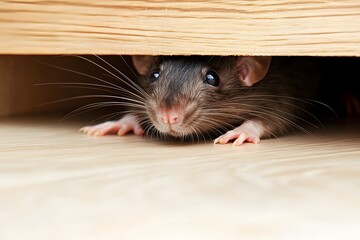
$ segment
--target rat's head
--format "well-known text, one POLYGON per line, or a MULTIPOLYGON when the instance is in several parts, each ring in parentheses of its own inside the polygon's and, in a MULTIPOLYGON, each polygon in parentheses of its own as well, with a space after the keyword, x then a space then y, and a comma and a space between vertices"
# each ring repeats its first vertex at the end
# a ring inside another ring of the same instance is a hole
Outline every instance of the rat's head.
POLYGON ((139 74, 143 76, 143 83, 147 96, 147 100, 145 104, 147 116, 155 128, 164 135, 170 135, 176 137, 183 137, 191 135, 208 134, 212 132, 222 130, 226 125, 238 123, 240 119, 234 115, 242 112, 234 102, 239 101, 239 96, 244 95, 251 86, 264 78, 269 66, 271 57, 205 57, 199 56, 179 57, 175 56, 167 57, 139 56, 133 56, 133 63, 139 74))

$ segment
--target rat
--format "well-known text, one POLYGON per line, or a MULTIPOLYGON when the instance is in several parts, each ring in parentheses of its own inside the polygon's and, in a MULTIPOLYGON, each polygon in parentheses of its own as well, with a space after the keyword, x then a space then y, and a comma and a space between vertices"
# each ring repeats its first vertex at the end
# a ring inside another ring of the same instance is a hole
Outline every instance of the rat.
POLYGON ((241 145, 245 142, 257 143, 264 138, 278 137, 294 129, 306 130, 301 123, 314 125, 306 120, 308 116, 318 119, 307 110, 307 105, 312 105, 311 99, 315 97, 320 83, 320 75, 316 72, 317 64, 315 58, 299 57, 241 56, 139 56, 132 56, 133 65, 141 77, 141 89, 136 93, 141 95, 135 102, 133 111, 119 119, 81 128, 80 130, 89 135, 100 136, 110 134, 126 135, 129 131, 139 135, 156 133, 161 136, 183 139, 190 137, 216 137, 213 143, 224 144, 231 142, 236 146, 241 145))

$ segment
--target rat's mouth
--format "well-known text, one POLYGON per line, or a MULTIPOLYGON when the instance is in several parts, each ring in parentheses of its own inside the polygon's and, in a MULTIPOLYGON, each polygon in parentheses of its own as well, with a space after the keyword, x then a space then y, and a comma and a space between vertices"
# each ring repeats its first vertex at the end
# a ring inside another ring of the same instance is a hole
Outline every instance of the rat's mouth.
POLYGON ((193 130, 190 126, 186 124, 187 125, 181 124, 183 125, 173 124, 162 124, 158 122, 154 122, 153 124, 156 129, 163 134, 174 137, 186 137, 190 135, 194 134, 193 130))
POLYGON ((189 135, 189 133, 185 131, 177 130, 175 130, 171 128, 166 131, 162 131, 158 129, 161 132, 165 134, 169 135, 173 137, 183 137, 189 135))
POLYGON ((178 137, 186 135, 186 134, 181 133, 181 132, 176 131, 172 129, 168 132, 166 133, 172 136, 177 137, 178 137))

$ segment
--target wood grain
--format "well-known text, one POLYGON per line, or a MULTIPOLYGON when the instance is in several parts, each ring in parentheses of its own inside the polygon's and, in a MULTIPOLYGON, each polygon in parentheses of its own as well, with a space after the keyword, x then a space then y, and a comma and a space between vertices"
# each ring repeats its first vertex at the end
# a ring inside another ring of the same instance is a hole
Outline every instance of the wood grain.
POLYGON ((56 118, 4 119, 0 122, 0 239, 12 240, 17 239, 66 239, 70 240, 115 239, 155 240, 162 239, 224 239, 229 240, 248 239, 257 240, 262 239, 336 240, 340 239, 355 240, 360 239, 360 122, 350 122, 346 125, 327 126, 327 130, 320 131, 311 136, 301 135, 261 141, 258 145, 249 144, 235 148, 230 145, 221 146, 210 143, 196 144, 173 144, 132 136, 88 137, 77 132, 82 122, 66 122, 58 123, 56 118))
POLYGON ((230 0, 192 1, 148 1, 144 0, 128 1, 50 0, 46 1, 30 0, 25 1, 8 0, 0 2, 0 53, 7 54, 64 54, 68 53, 87 54, 91 53, 104 54, 160 54, 251 55, 287 55, 360 56, 360 4, 359 0, 309 1, 288 0, 260 1, 243 0, 239 1, 230 0))

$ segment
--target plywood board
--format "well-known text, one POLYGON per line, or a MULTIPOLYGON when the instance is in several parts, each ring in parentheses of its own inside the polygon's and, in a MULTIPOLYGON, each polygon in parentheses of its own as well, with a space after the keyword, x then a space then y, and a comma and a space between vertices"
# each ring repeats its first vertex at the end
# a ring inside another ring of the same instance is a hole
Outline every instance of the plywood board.
POLYGON ((214 145, 210 143, 188 144, 173 144, 132 136, 89 137, 76 131, 84 123, 74 122, 58 122, 53 118, 34 118, 30 119, 4 119, 0 121, 0 238, 8 240, 17 239, 87 239, 197 239, 253 239, 275 239, 280 240, 297 239, 356 240, 360 238, 360 123, 355 121, 346 125, 327 126, 327 130, 316 131, 312 136, 296 135, 263 141, 257 145, 249 144, 239 147, 214 145))
POLYGON ((0 2, 0 54, 63 54, 67 53, 88 54, 167 54, 238 55, 287 55, 360 56, 360 2, 356 0, 310 1, 285 0, 263 1, 242 0, 238 1, 229 0, 193 1, 142 1, 118 1, 58 0, 40 1, 34 0, 24 1, 9 0, 0 2))

